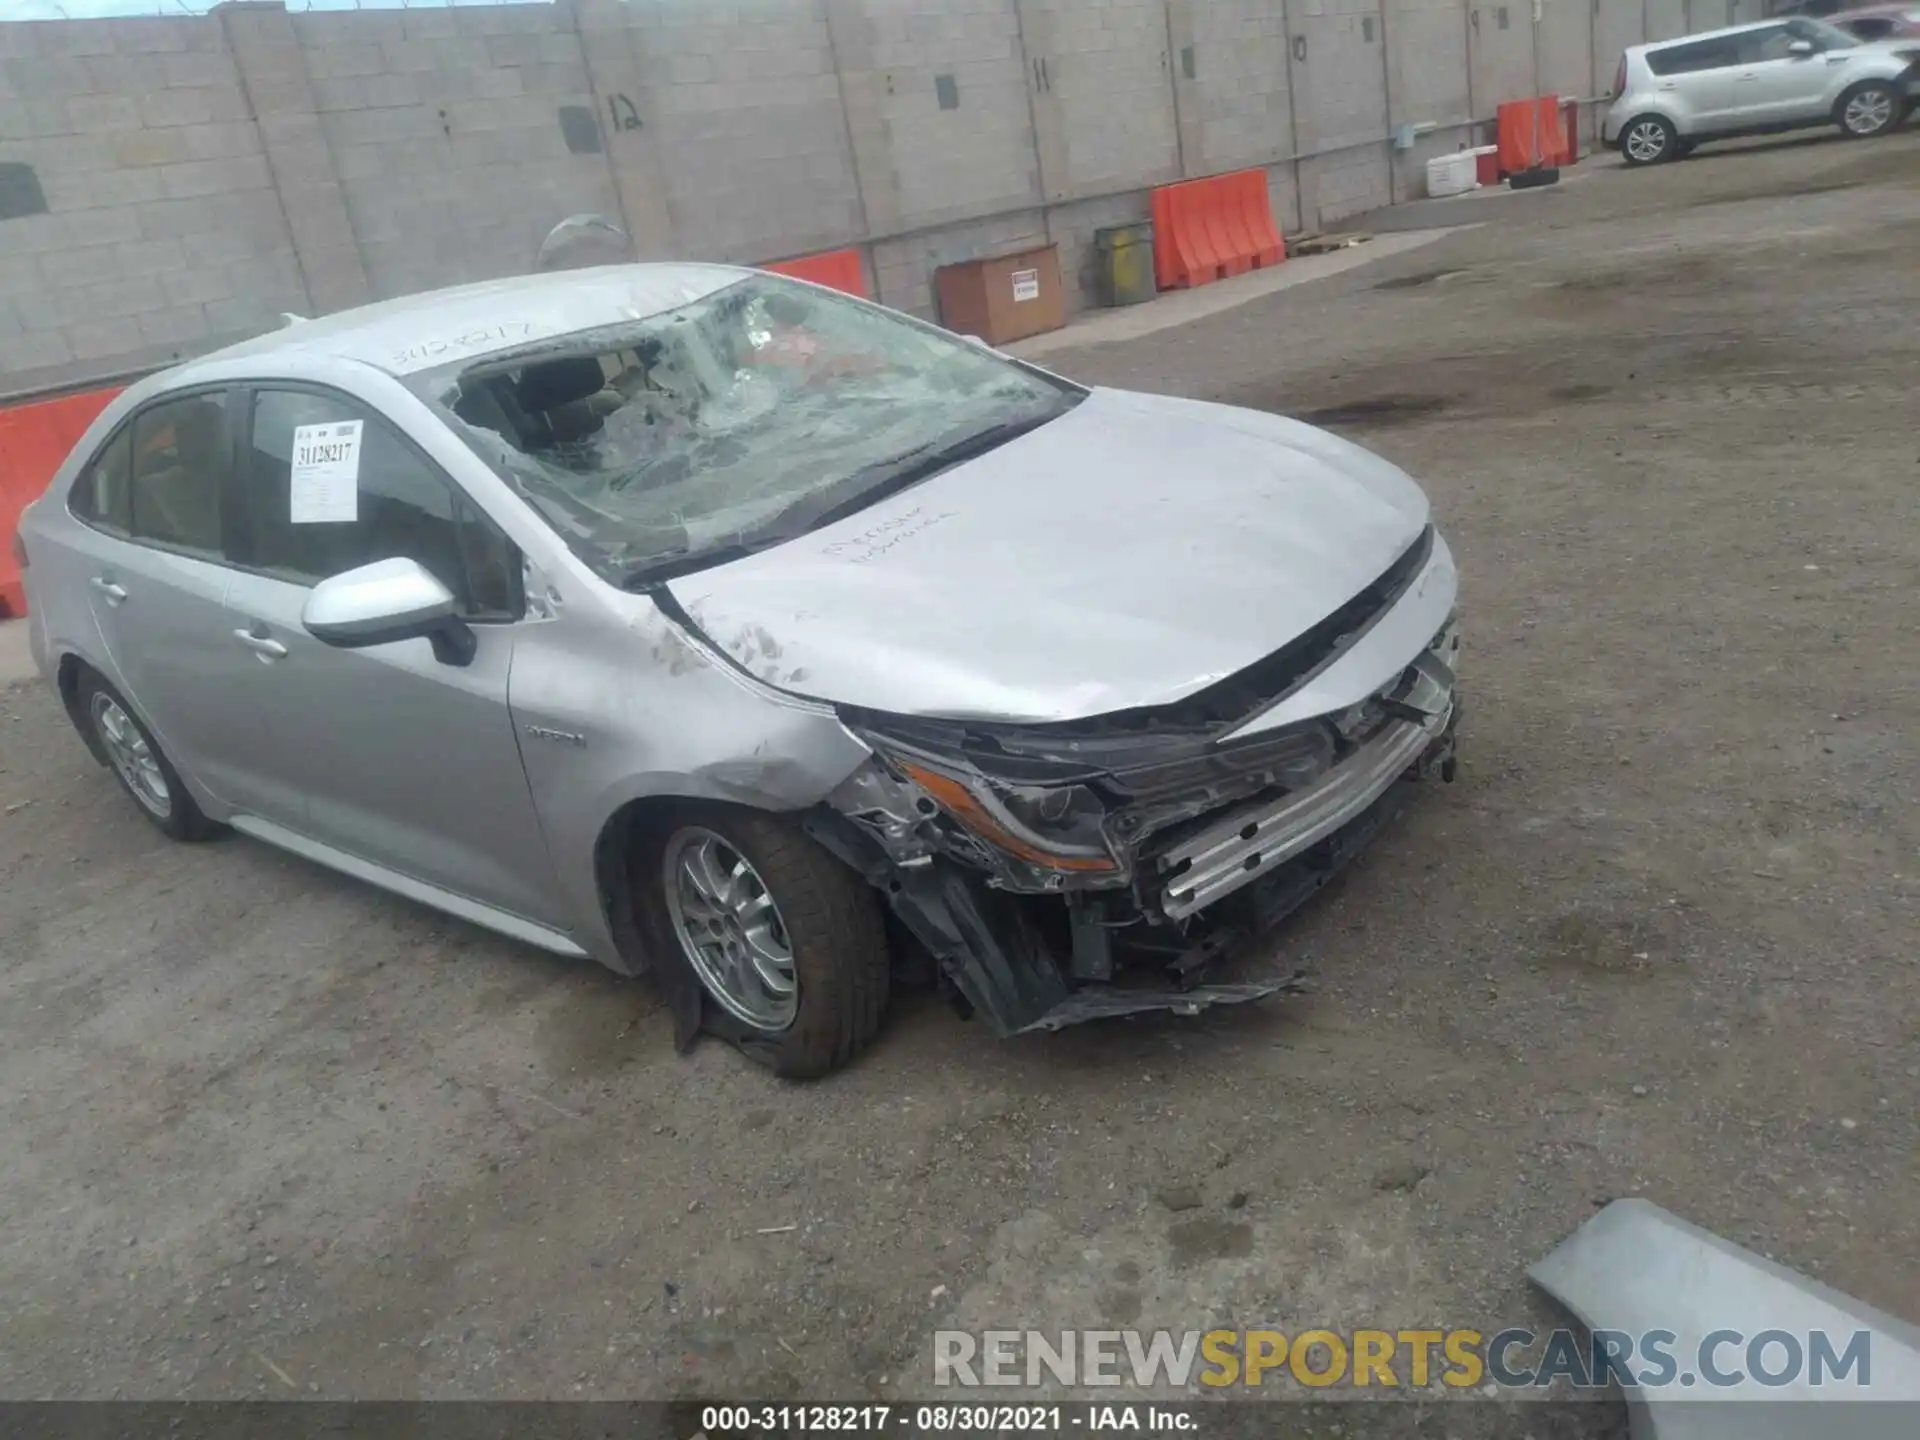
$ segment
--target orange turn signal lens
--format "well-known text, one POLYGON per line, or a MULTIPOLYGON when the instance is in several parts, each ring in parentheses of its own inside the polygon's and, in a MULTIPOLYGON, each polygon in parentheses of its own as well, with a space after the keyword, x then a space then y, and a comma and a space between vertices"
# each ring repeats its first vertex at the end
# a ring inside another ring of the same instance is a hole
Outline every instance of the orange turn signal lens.
POLYGON ((976 833, 1017 857, 1052 869, 1075 872, 1110 872, 1119 868, 1109 856, 1061 855, 1044 849, 1014 832, 959 780, 918 764, 903 760, 897 762, 905 772, 947 810, 976 833))

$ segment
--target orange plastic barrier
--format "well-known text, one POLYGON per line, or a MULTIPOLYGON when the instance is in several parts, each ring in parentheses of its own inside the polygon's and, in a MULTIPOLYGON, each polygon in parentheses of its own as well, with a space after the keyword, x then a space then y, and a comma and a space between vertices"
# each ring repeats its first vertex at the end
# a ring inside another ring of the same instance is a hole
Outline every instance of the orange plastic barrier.
POLYGON ((870 298, 864 279, 858 249, 849 248, 772 263, 759 267, 765 270, 822 285, 862 298, 870 298))
POLYGON ((11 548, 20 512, 41 495, 68 453, 107 404, 120 392, 118 387, 0 410, 0 617, 26 615, 25 589, 11 548))
POLYGON ((1570 162, 1570 151, 1563 123, 1561 104, 1556 95, 1527 100, 1501 103, 1497 108, 1500 171, 1507 175, 1570 162))
POLYGON ((1162 290, 1191 287, 1282 262, 1286 250, 1273 216, 1264 170, 1250 169, 1162 186, 1152 191, 1151 210, 1154 226, 1156 286, 1162 290))

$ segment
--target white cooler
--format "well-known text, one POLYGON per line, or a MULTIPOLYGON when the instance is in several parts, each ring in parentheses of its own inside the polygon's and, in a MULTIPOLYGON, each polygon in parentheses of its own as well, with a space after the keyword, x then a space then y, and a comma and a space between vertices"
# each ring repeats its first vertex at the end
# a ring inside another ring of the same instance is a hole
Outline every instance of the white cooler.
POLYGON ((1477 188, 1475 152, 1468 150, 1461 150, 1434 157, 1426 162, 1427 187, 1429 196, 1436 198, 1466 193, 1477 188))

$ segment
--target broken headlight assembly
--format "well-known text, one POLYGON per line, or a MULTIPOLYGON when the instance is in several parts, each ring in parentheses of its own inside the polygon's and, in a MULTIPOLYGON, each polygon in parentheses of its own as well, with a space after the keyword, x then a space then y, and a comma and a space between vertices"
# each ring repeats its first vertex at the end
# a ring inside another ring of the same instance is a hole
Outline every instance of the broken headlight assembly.
MULTIPOLYGON (((989 775, 959 757, 934 757, 876 735, 861 735, 900 777, 916 785, 965 836, 1043 871, 1095 881, 1101 876, 1118 878, 1125 872, 1109 844, 1106 827, 1108 812, 1104 799, 1085 783, 1025 784, 989 775)), ((992 863, 992 855, 975 856, 992 863)))
POLYGON ((1011 889, 1040 890, 1104 888, 1128 882, 1138 847, 1147 836, 1259 793, 1283 793, 1314 782, 1335 759, 1331 728, 1317 721, 1223 745, 1201 733, 1056 734, 997 727, 989 734, 968 725, 942 735, 916 733, 911 740, 862 725, 855 730, 893 781, 913 791, 912 811, 926 824, 937 825, 942 848, 958 858, 998 872, 1011 889))

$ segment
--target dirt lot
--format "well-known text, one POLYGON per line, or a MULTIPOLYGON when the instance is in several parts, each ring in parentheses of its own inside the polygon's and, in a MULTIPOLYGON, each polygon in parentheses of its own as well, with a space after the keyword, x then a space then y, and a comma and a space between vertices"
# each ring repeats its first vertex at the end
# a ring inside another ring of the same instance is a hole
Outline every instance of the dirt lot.
POLYGON ((1463 568, 1470 651, 1462 771, 1273 941, 1314 972, 1314 995, 1186 1020, 1165 1017, 998 1045, 927 997, 910 997, 866 1061, 827 1084, 785 1086, 713 1043, 681 1059, 650 990, 492 938, 245 841, 178 848, 144 825, 37 686, 0 694, 0 1385, 33 1396, 925 1396, 938 1326, 1500 1325, 1550 1320, 1521 1273, 1608 1197, 1640 1193, 1896 1313, 1920 1320, 1920 1011, 1916 764, 1920 298, 1920 134, 1882 143, 1759 145, 1648 173, 1606 172, 1479 210, 1491 220, 1409 253, 1147 338, 1048 357, 1076 377, 1307 414, 1376 446, 1427 483, 1463 568), (1202 1207, 1174 1214, 1162 1197, 1197 1186, 1202 1207))

